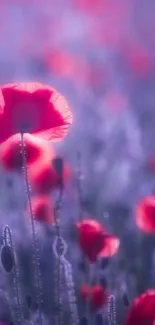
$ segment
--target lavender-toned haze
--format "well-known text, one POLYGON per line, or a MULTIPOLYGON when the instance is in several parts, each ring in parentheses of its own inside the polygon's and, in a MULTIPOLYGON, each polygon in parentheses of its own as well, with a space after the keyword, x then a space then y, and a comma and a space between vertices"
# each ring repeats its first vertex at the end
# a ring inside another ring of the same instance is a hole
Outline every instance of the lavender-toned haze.
MULTIPOLYGON (((154 53, 155 43, 155 2, 151 0, 98 0, 94 1, 62 0, 0 0, 0 84, 24 81, 37 81, 54 86, 66 97, 73 113, 73 123, 67 136, 61 143, 54 144, 55 149, 69 162, 74 175, 65 188, 60 212, 62 233, 68 246, 67 260, 71 263, 76 290, 80 318, 85 315, 78 291, 81 284, 86 278, 81 266, 81 253, 78 247, 74 225, 79 216, 80 211, 76 178, 79 164, 76 153, 80 152, 80 181, 82 190, 83 208, 86 214, 102 222, 108 230, 120 238, 121 244, 118 253, 103 265, 102 271, 96 274, 100 282, 105 282, 109 292, 116 296, 116 310, 117 324, 124 324, 124 319, 130 304, 134 298, 149 288, 153 288, 155 284, 154 268, 155 264, 154 246, 155 238, 144 234, 135 226, 135 209, 137 202, 145 196, 155 193, 155 169, 150 171, 148 162, 155 157, 155 59, 154 53)), ((37 315, 38 307, 34 299, 33 270, 31 255, 31 232, 24 213, 27 198, 24 181, 17 173, 9 173, 1 168, 0 179, 0 212, 1 246, 4 239, 4 226, 9 224, 17 257, 17 270, 18 294, 22 303, 25 317, 24 324, 31 324, 37 315)), ((39 238, 43 304, 43 324, 56 324, 54 315, 55 257, 52 249, 53 233, 38 224, 36 230, 39 238)), ((5 273, 1 265, 0 270, 0 321, 4 321, 8 324, 14 323, 16 286, 13 282, 12 275, 5 273)), ((68 303, 65 292, 65 280, 62 278, 62 294, 64 313, 63 324, 71 324, 68 303)), ((103 308, 104 321, 107 325, 107 308, 103 308)))

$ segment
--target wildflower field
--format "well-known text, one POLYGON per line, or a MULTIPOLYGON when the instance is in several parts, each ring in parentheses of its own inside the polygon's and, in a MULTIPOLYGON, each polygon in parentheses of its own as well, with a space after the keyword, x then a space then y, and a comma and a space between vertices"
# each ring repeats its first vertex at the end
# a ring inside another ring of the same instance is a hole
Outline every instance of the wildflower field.
POLYGON ((155 130, 155 1, 149 0, 0 0, 0 325, 155 325, 155 130))

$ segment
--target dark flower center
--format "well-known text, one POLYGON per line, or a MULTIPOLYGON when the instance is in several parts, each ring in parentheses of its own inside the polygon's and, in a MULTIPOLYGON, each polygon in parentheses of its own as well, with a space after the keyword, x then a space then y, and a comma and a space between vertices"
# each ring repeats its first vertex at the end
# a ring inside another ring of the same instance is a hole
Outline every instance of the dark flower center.
POLYGON ((40 115, 40 104, 36 102, 33 100, 24 100, 26 101, 16 103, 13 112, 13 122, 14 132, 19 133, 29 133, 37 131, 39 127, 40 123, 41 116, 40 115))

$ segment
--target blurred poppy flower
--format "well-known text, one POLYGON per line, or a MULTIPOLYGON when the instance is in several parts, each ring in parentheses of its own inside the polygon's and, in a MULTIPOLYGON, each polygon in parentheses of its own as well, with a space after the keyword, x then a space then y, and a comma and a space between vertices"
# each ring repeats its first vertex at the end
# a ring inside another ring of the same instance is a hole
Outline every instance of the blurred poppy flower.
MULTIPOLYGON (((20 133, 13 135, 0 145, 0 157, 4 168, 11 170, 16 170, 21 169, 23 163, 21 149, 21 137, 20 133)), ((26 133, 24 137, 24 141, 26 160, 27 158, 27 164, 31 164, 35 162, 41 158, 45 157, 46 159, 47 160, 51 158, 51 149, 48 142, 40 138, 27 133, 26 133)))
POLYGON ((53 222, 53 207, 50 198, 47 196, 38 196, 33 198, 32 199, 32 206, 33 214, 35 218, 38 222, 43 222, 48 224, 52 224, 53 222))
POLYGON ((103 102, 107 109, 109 113, 118 114, 119 114, 123 113, 126 109, 128 105, 128 101, 126 96, 122 93, 122 94, 118 92, 114 91, 109 91, 105 96, 104 95, 103 102))
POLYGON ((133 301, 132 305, 128 313, 126 320, 125 325, 152 325, 155 318, 155 290, 148 290, 148 291, 141 295, 133 301))
MULTIPOLYGON (((55 167, 51 161, 51 163, 47 162, 43 160, 44 161, 40 161, 40 165, 39 163, 38 166, 37 170, 35 165, 30 168, 29 173, 29 178, 31 183, 35 190, 41 193, 47 193, 56 188, 59 186, 59 175, 55 167)), ((63 167, 62 178, 64 184, 68 179, 70 176, 70 170, 68 165, 64 162, 63 167)))
POLYGON ((145 167, 151 172, 155 172, 155 156, 150 156, 152 157, 149 157, 145 163, 145 167))
POLYGON ((84 301, 90 301, 90 304, 93 309, 96 310, 100 309, 107 301, 107 295, 105 289, 100 285, 94 285, 93 287, 89 287, 89 286, 85 284, 81 286, 80 292, 81 296, 84 301))
POLYGON ((3 114, 4 110, 4 100, 3 95, 1 89, 0 92, 0 116, 3 114))
POLYGON ((78 236, 80 245, 84 253, 93 264, 95 262, 98 255, 102 249, 103 248, 104 238, 104 230, 101 224, 100 224, 95 220, 91 220, 87 219, 89 220, 84 220, 82 221, 77 223, 78 236))
POLYGON ((116 254, 119 248, 120 244, 120 240, 116 237, 110 234, 105 234, 104 237, 104 244, 102 250, 99 252, 98 257, 101 258, 106 258, 111 257, 116 254))
POLYGON ((64 77, 72 77, 74 78, 76 70, 77 63, 76 62, 76 58, 68 52, 58 49, 54 51, 47 56, 46 61, 47 64, 49 69, 56 74, 61 76, 64 77))
POLYGON ((70 111, 67 103, 64 97, 62 96, 52 87, 33 82, 28 83, 10 84, 4 85, 1 89, 5 105, 4 106, 4 112, 0 120, 0 143, 4 141, 11 136, 16 133, 33 133, 37 135, 45 138, 49 140, 56 141, 61 139, 67 134, 69 126, 72 122, 72 115, 70 111))
POLYGON ((147 52, 145 48, 141 48, 141 46, 138 46, 134 44, 133 44, 129 46, 127 45, 125 49, 125 54, 127 61, 129 67, 132 72, 136 75, 140 77, 146 76, 150 71, 151 67, 151 63, 148 52, 147 52))
POLYGON ((139 228, 143 231, 147 233, 154 233, 155 231, 155 196, 147 196, 137 204, 136 211, 136 223, 139 228))
POLYGON ((89 220, 83 220, 82 222, 78 222, 77 225, 79 241, 81 247, 83 252, 87 256, 91 263, 95 262, 97 258, 103 258, 112 257, 118 250, 120 243, 119 239, 112 235, 107 233, 101 224, 96 221, 97 220, 93 220, 87 219, 89 220))
POLYGON ((90 15, 94 15, 99 14, 103 11, 101 11, 102 9, 102 1, 100 0, 78 0, 80 1, 75 0, 75 5, 77 8, 79 10, 90 15))
POLYGON ((87 284, 83 284, 80 289, 80 292, 82 299, 86 301, 88 298, 88 296, 92 295, 91 294, 91 286, 90 288, 87 284))

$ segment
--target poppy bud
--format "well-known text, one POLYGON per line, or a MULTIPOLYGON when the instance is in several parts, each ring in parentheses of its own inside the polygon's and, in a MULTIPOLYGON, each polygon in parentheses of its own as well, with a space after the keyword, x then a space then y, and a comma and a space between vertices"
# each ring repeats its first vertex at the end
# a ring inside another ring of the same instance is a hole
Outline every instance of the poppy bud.
POLYGON ((12 269, 13 271, 14 261, 12 251, 11 252, 11 247, 7 245, 4 245, 1 250, 1 262, 4 269, 6 273, 11 273, 12 269))
POLYGON ((61 157, 58 157, 54 158, 52 162, 53 166, 55 169, 57 173, 59 180, 59 182, 62 182, 63 176, 63 159, 61 157))

